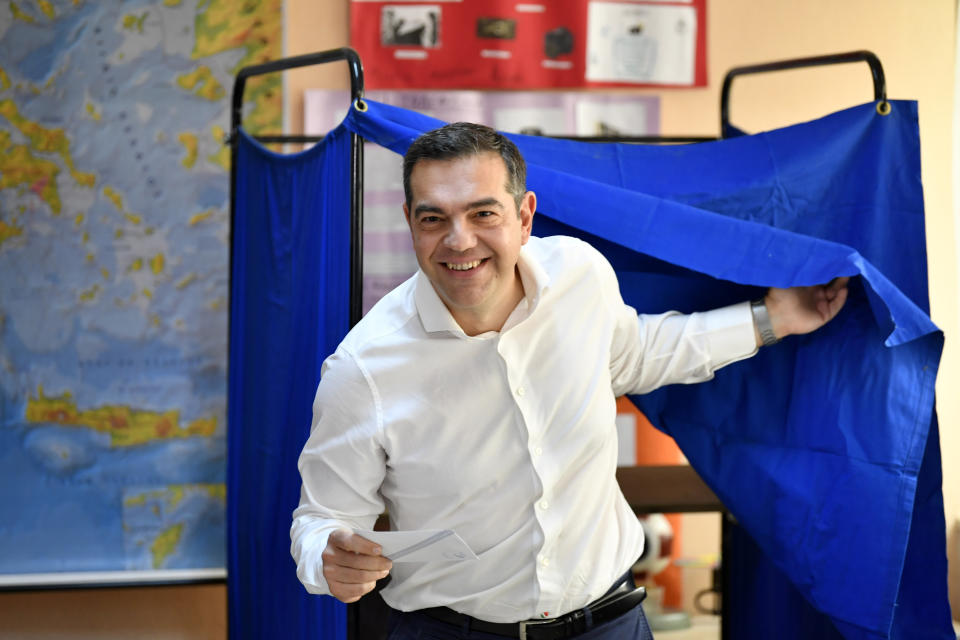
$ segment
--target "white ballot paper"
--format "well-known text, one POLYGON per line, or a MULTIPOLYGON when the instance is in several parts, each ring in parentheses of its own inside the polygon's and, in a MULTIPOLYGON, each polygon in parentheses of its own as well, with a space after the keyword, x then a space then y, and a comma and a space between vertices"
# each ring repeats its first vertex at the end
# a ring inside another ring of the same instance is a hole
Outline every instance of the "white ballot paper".
POLYGON ((452 530, 377 531, 354 529, 356 534, 381 545, 383 555, 395 563, 402 562, 444 562, 474 560, 478 558, 465 542, 452 530))

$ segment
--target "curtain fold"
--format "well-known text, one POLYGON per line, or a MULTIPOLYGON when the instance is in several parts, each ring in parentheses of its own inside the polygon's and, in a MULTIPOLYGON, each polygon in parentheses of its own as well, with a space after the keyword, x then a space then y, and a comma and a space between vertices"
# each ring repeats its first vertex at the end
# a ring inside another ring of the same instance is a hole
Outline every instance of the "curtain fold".
POLYGON ((227 492, 228 536, 228 613, 230 638, 344 638, 346 626, 345 606, 328 596, 309 595, 298 581, 290 551, 290 515, 299 502, 300 483, 296 460, 309 433, 312 403, 324 358, 334 350, 349 328, 349 252, 350 134, 340 127, 308 151, 293 155, 274 154, 240 130, 232 235, 233 265, 231 277, 227 492))

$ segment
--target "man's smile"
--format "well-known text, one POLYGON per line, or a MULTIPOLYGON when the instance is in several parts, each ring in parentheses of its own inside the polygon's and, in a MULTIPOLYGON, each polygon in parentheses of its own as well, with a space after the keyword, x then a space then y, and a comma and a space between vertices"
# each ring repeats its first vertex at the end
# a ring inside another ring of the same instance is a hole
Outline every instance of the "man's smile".
POLYGON ((441 263, 449 269, 455 271, 468 271, 478 267, 489 258, 483 258, 472 261, 460 263, 446 262, 441 263))

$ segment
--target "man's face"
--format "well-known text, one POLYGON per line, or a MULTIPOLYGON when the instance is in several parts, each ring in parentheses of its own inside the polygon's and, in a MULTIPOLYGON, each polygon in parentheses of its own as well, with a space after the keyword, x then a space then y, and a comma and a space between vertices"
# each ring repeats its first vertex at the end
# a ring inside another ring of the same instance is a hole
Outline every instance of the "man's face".
POLYGON ((507 190, 507 170, 499 154, 490 152, 446 160, 420 160, 414 167, 410 176, 411 202, 404 210, 411 232, 418 263, 454 317, 464 328, 482 326, 484 330, 498 330, 524 294, 516 266, 521 248, 529 239, 535 202, 535 195, 530 191, 524 195, 519 212, 513 197, 507 190))

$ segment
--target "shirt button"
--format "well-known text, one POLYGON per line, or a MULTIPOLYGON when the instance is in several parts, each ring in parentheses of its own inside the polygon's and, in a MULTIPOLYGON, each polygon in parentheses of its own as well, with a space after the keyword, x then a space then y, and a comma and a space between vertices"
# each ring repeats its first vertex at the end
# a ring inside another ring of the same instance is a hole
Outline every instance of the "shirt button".
POLYGON ((516 390, 516 394, 521 397, 525 395, 525 389, 523 386, 519 386, 516 390))
POLYGON ((539 506, 541 510, 547 510, 549 506, 549 504, 547 500, 542 500, 539 502, 539 506))
POLYGON ((541 555, 540 557, 539 555, 539 562, 541 566, 545 567, 549 566, 550 562, 549 560, 550 559, 545 556, 541 555))
POLYGON ((542 451, 543 452, 541 447, 537 447, 534 449, 534 453, 537 457, 538 456, 542 455, 542 451))

